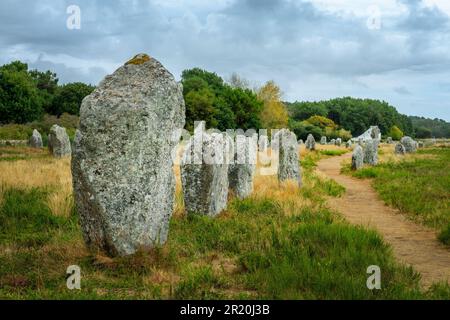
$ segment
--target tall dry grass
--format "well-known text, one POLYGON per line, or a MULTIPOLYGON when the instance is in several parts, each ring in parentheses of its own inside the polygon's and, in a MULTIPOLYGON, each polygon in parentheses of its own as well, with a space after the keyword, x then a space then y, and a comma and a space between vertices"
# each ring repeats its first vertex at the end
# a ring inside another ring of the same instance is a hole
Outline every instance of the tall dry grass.
POLYGON ((47 200, 47 204, 53 214, 61 216, 69 216, 73 208, 72 179, 70 167, 70 159, 54 159, 50 157, 13 161, 6 161, 0 162, 0 194, 3 194, 3 190, 10 188, 20 189, 43 188, 47 189, 49 193, 47 200))

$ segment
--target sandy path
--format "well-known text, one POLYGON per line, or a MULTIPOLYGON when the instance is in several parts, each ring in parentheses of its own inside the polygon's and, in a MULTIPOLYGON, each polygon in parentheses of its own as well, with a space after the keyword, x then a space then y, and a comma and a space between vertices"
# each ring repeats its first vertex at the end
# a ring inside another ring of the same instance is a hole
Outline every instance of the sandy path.
POLYGON ((428 287, 431 283, 439 281, 450 281, 450 251, 436 240, 436 233, 432 230, 410 221, 395 210, 385 205, 371 186, 369 180, 361 180, 340 174, 341 162, 352 157, 350 153, 342 156, 325 159, 319 162, 318 170, 345 187, 347 191, 343 197, 330 199, 329 203, 331 207, 341 212, 348 221, 355 224, 359 224, 375 228, 393 248, 394 254, 399 261, 410 265, 422 275, 422 285, 428 287))

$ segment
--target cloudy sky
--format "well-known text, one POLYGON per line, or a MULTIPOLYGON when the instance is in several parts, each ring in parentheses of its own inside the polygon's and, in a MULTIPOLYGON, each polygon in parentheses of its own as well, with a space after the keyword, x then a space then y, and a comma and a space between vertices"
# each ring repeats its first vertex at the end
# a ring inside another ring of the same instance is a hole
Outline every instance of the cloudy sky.
POLYGON ((115 1, 85 0, 0 0, 0 65, 18 59, 28 62, 31 68, 56 71, 61 82, 81 81, 96 84, 104 77, 137 53, 145 52, 158 59, 179 79, 182 70, 193 67, 200 67, 217 73, 227 80, 234 71, 255 85, 260 85, 269 80, 274 80, 282 87, 285 100, 317 100, 345 96, 376 98, 386 100, 404 113, 444 119, 450 122, 450 0, 207 0, 119 0, 115 1), (68 17, 67 8, 71 5, 77 5, 81 10, 81 29, 68 29, 67 24, 68 17))

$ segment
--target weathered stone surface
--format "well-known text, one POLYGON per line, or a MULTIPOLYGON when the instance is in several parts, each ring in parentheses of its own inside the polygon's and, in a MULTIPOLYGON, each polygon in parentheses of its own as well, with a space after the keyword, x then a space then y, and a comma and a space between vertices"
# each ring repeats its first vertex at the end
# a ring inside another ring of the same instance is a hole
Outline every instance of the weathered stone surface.
POLYGON ((387 144, 392 144, 393 142, 393 141, 392 137, 388 137, 386 141, 387 144))
POLYGON ((352 146, 353 145, 351 140, 348 140, 346 143, 346 148, 351 148, 352 146))
POLYGON ((29 140, 29 146, 32 148, 42 148, 43 146, 42 136, 41 135, 38 130, 34 129, 32 135, 29 140))
POLYGON ((65 157, 71 155, 71 146, 70 142, 69 137, 66 132, 66 129, 55 124, 51 127, 50 132, 48 136, 48 148, 50 152, 54 157, 59 158, 65 157))
POLYGON ((423 141, 419 141, 418 144, 418 148, 424 148, 424 142, 423 141))
POLYGON ((190 140, 187 146, 181 162, 181 176, 185 206, 186 210, 189 214, 196 214, 207 215, 213 217, 222 212, 227 206, 229 182, 228 177, 229 164, 233 156, 233 146, 232 139, 224 133, 207 133, 204 129, 204 121, 196 127, 194 135, 190 140))
POLYGON ((316 143, 315 140, 314 136, 311 134, 310 133, 307 137, 307 139, 305 143, 307 149, 310 150, 315 150, 316 143))
POLYGON ((269 140, 267 135, 260 135, 258 141, 258 146, 259 152, 266 152, 266 151, 269 147, 269 140))
POLYGON ((326 136, 322 136, 321 139, 320 144, 322 145, 326 145, 327 143, 327 137, 326 136))
POLYGON ((353 151, 352 158, 352 168, 353 170, 357 170, 363 167, 364 154, 363 149, 360 145, 356 145, 356 146, 353 151))
POLYGON ((400 143, 397 143, 395 147, 395 154, 401 155, 405 155, 406 153, 405 147, 400 143))
POLYGON ((300 169, 298 148, 295 134, 287 129, 283 129, 280 133, 280 149, 279 156, 278 177, 279 181, 294 180, 298 182, 301 187, 301 173, 300 169))
POLYGON ((378 126, 372 126, 371 129, 371 139, 376 140, 381 140, 381 132, 378 126))
POLYGON ((331 145, 336 145, 336 139, 331 139, 329 143, 331 145))
POLYGON ((301 139, 299 140, 298 141, 298 145, 303 145, 304 143, 305 142, 301 139))
POLYGON ((273 151, 277 151, 279 150, 280 138, 280 134, 281 130, 275 130, 272 132, 271 145, 270 143, 271 148, 273 151))
POLYGON ((413 153, 417 151, 417 143, 411 137, 407 136, 404 136, 400 141, 400 142, 405 148, 406 153, 413 153))
POLYGON ((341 146, 342 144, 342 139, 341 138, 337 138, 335 142, 336 147, 337 146, 341 146))
POLYGON ((72 163, 72 171, 76 203, 85 240, 91 249, 103 251, 112 256, 133 254, 140 248, 152 247, 165 242, 168 235, 169 220, 173 211, 175 184, 173 169, 173 159, 180 134, 185 122, 185 108, 181 85, 177 83, 172 75, 155 59, 142 57, 121 67, 102 81, 93 93, 84 99, 80 111, 80 129, 76 134, 72 163))
POLYGON ((377 165, 378 163, 378 140, 373 139, 371 140, 367 140, 366 143, 364 150, 364 163, 371 165, 377 165))
POLYGON ((230 188, 238 198, 243 199, 249 196, 253 191, 253 180, 255 172, 257 159, 255 141, 252 137, 245 136, 244 134, 237 134, 235 138, 234 149, 234 159, 233 163, 229 165, 228 175, 229 179, 229 186, 230 188))

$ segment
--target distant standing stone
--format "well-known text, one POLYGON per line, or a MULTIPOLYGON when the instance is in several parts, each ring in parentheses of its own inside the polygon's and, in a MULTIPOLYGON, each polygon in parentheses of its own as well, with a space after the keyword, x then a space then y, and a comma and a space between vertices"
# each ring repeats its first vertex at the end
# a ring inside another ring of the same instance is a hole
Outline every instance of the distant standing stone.
POLYGON ((185 123, 185 107, 182 87, 169 72, 156 60, 142 53, 132 59, 103 80, 92 94, 84 98, 80 112, 80 129, 76 134, 72 164, 73 181, 77 208, 85 241, 92 250, 105 252, 111 256, 122 256, 135 253, 139 248, 149 248, 165 243, 168 235, 169 221, 173 211, 175 187, 175 178, 173 170, 173 160, 180 135, 185 123))
POLYGON ((392 144, 393 142, 393 141, 392 137, 388 137, 386 141, 387 144, 392 144))
POLYGON ((329 144, 332 145, 336 145, 336 139, 331 139, 329 144))
POLYGON ((298 139, 298 144, 301 145, 305 144, 304 143, 304 142, 301 138, 299 141, 298 139))
POLYGON ((267 135, 260 135, 259 137, 258 144, 259 152, 266 152, 266 151, 269 147, 269 140, 267 135))
POLYGON ((404 155, 406 154, 406 150, 404 146, 400 143, 397 143, 395 147, 395 154, 400 155, 404 155))
POLYGON ((352 146, 352 141, 350 140, 349 139, 346 143, 346 147, 349 148, 353 147, 352 146))
POLYGON ((419 141, 418 144, 418 148, 424 148, 424 142, 423 141, 419 141))
POLYGON ((366 163, 370 165, 377 165, 378 163, 378 140, 377 140, 371 139, 373 140, 367 140, 364 150, 364 163, 366 163))
POLYGON ((400 142, 405 148, 406 153, 413 153, 417 151, 417 143, 411 137, 407 136, 404 136, 400 141, 400 142))
POLYGON ((307 137, 307 139, 305 143, 307 149, 313 151, 311 150, 315 150, 316 144, 314 137, 312 134, 309 134, 307 137))
POLYGON ((235 138, 234 149, 234 159, 233 163, 229 165, 229 186, 231 190, 233 190, 236 196, 241 199, 247 198, 253 191, 253 182, 256 166, 256 146, 254 146, 255 140, 251 137, 246 136, 243 134, 237 134, 235 138))
POLYGON ((299 156, 296 138, 295 134, 287 129, 283 129, 280 133, 280 147, 279 158, 278 177, 279 181, 294 180, 298 182, 301 187, 301 176, 299 160, 299 156))
POLYGON ((71 146, 70 141, 65 128, 59 126, 55 124, 51 127, 50 132, 48 136, 48 148, 50 152, 54 157, 59 158, 65 157, 71 155, 71 146))
POLYGON ((342 142, 342 139, 341 138, 337 138, 335 143, 337 147, 338 146, 341 146, 342 142))
POLYGON ((187 146, 181 162, 181 176, 185 206, 186 210, 189 214, 196 214, 205 215, 213 217, 222 212, 227 206, 229 182, 228 176, 229 164, 233 156, 233 150, 232 141, 230 137, 224 133, 213 133, 209 134, 204 131, 205 122, 201 122, 197 127, 187 146))
POLYGON ((326 136, 322 136, 321 139, 320 144, 322 145, 326 145, 327 143, 327 137, 326 136))
POLYGON ((356 145, 356 146, 353 151, 352 158, 352 169, 354 170, 358 170, 363 167, 363 162, 364 156, 363 149, 360 145, 356 145))
POLYGON ((43 143, 41 134, 35 129, 34 128, 32 135, 29 140, 29 146, 32 148, 41 148, 43 147, 43 143))

